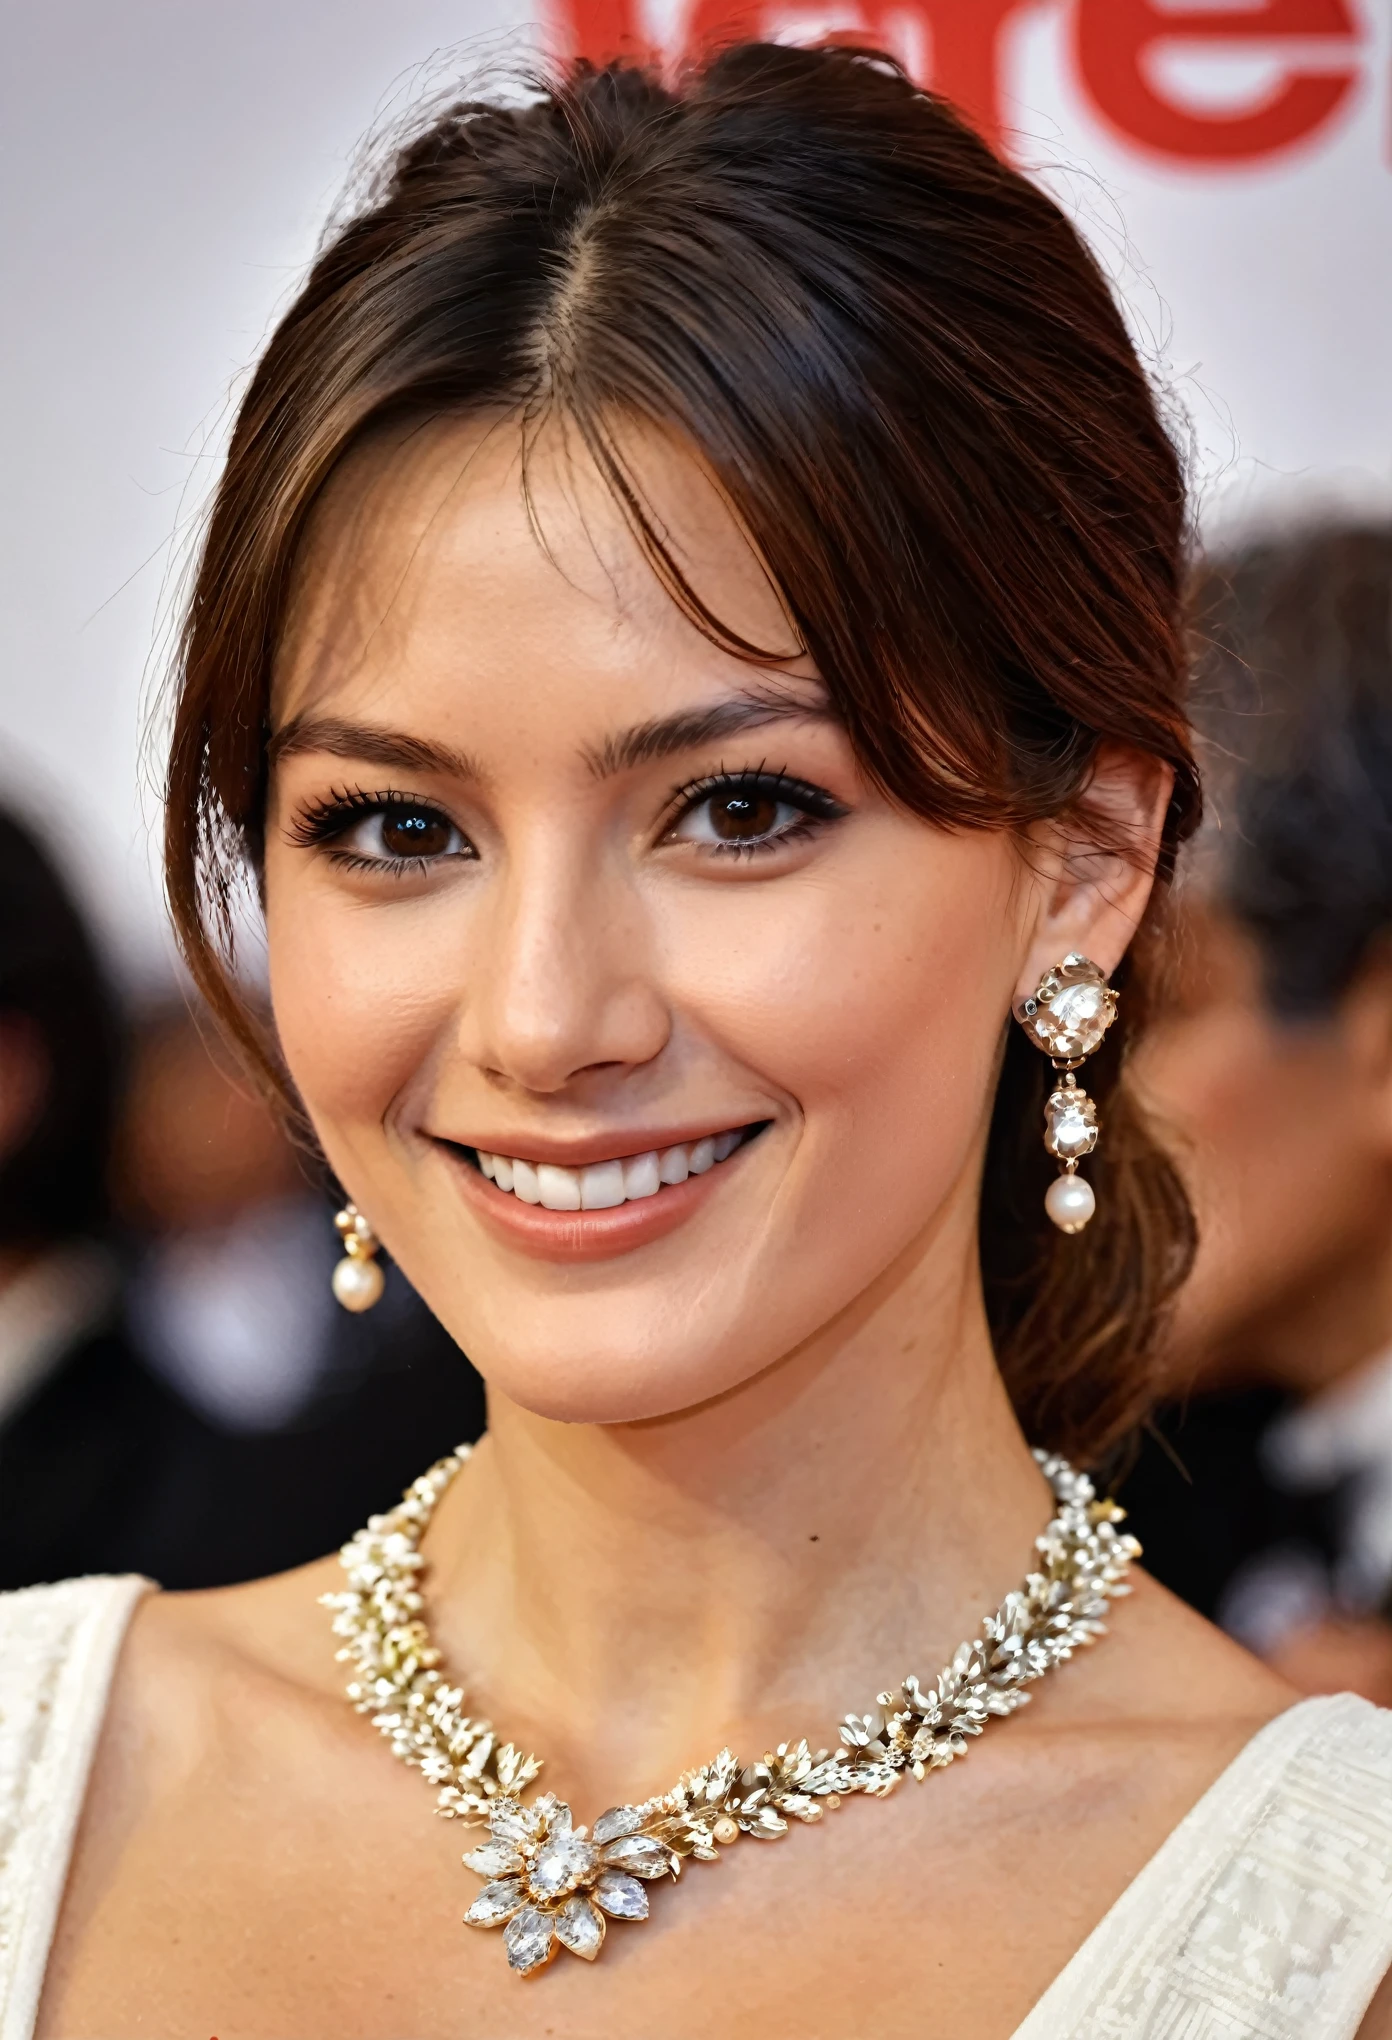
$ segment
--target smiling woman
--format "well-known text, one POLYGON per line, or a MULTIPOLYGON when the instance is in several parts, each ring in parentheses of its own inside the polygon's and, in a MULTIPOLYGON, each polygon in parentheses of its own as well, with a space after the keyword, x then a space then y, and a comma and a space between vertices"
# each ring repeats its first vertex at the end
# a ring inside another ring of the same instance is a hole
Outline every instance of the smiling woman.
POLYGON ((1094 1653, 1137 1548, 1062 1451, 1094 1463, 1144 1410, 1159 1317, 1189 1262, 1188 1207, 1131 1099, 1111 1025, 1127 955, 1197 813, 1177 626, 1184 508, 1178 465, 1105 283, 1057 208, 885 59, 749 44, 670 84, 625 65, 434 114, 327 245, 251 380, 212 513, 189 613, 169 781, 169 896, 195 978, 354 1203, 353 1241, 385 1244, 489 1382, 489 1434, 467 1464, 448 1454, 334 1561, 213 1596, 140 1595, 131 1583, 73 1583, 0 1615, 26 1679, 9 1711, 49 1786, 14 1824, 43 1876, 0 1871, 5 2039, 160 2031, 706 2034, 777 2034, 1041 2040, 1105 2033, 1355 2034, 1392 1956, 1392 1727, 1360 1702, 1306 1703, 1146 1581, 1094 1653), (264 909, 276 1031, 263 1039, 238 999, 229 902, 250 872, 264 909), (469 1935, 456 1929, 451 1832, 342 1699, 348 1698, 472 1835, 469 1935), (591 1975, 610 1921, 648 1918, 648 1887, 703 1866, 591 1975), (838 1816, 773 1859, 736 1844, 838 1816))

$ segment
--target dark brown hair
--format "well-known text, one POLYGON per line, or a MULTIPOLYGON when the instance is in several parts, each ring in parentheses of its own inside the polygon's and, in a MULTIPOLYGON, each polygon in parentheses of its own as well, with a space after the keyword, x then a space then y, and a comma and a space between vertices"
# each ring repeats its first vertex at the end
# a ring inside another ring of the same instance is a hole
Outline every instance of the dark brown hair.
MULTIPOLYGON (((192 973, 225 1023, 269 1069, 230 979, 229 896, 258 850, 265 786, 269 676, 305 519, 331 472, 360 434, 387 419, 509 405, 527 422, 557 410, 580 431, 674 596, 722 643, 754 656, 699 606, 660 544, 616 449, 611 422, 632 415, 685 434, 717 477, 760 550, 869 775, 905 807, 943 826, 1018 827, 1080 804, 1101 741, 1137 746, 1174 768, 1161 875, 1196 818, 1197 789, 1184 716, 1178 610, 1185 509, 1179 463, 1104 277, 1059 208, 887 57, 746 43, 714 56, 671 85, 638 66, 574 67, 524 100, 460 102, 428 119, 327 243, 260 361, 238 417, 191 597, 169 777, 167 886, 192 973)), ((990 1143, 980 1227, 988 1306, 1002 1368, 1028 1433, 1086 1458, 1110 1443, 1144 1408, 1160 1309, 1185 1270, 1192 1241, 1183 1193, 1119 1084, 1116 1052, 1092 1066, 1107 1131, 1093 1170, 1100 1214, 1086 1234, 1063 1240, 1042 1212, 1050 1165, 1040 1142, 1048 1062, 1011 1030, 990 1143)))

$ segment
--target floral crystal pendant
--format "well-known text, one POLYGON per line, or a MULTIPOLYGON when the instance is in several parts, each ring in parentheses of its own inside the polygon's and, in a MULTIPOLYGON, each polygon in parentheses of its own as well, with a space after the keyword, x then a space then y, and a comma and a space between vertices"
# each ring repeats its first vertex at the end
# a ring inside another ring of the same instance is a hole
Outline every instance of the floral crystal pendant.
POLYGON ((573 1823, 571 1809, 550 1793, 528 1806, 510 1798, 495 1802, 489 1813, 490 1840, 464 1857, 465 1865, 488 1880, 465 1915, 467 1925, 504 1928, 503 1939, 509 1965, 523 1976, 545 1965, 561 1947, 590 1962, 598 1955, 605 1939, 606 1917, 634 1921, 648 1918, 649 1904, 643 1881, 679 1874, 681 1860, 656 1840, 631 1832, 637 1820, 631 1809, 612 1809, 596 1822, 593 1840, 573 1823))
POLYGON ((1035 1541, 1034 1568, 926 1687, 912 1674, 866 1715, 847 1714, 832 1751, 788 1742, 746 1766, 729 1749, 642 1805, 610 1808, 588 1833, 554 1793, 522 1799, 540 1772, 540 1761, 497 1739, 490 1723, 465 1714, 463 1688, 448 1683, 424 1617, 420 1537, 469 1450, 462 1447, 411 1485, 396 1510, 374 1518, 342 1549, 346 1591, 323 1596, 354 1672, 347 1698, 435 1788, 438 1814, 488 1826, 488 1837, 463 1858, 484 1883, 464 1917, 469 1926, 500 1930, 507 1961, 523 1977, 541 1972, 561 1949, 593 1962, 604 1944, 608 1920, 643 1921, 649 1917, 648 1883, 679 1875, 686 1859, 714 1862, 743 1838, 774 1840, 796 1823, 815 1823, 853 1794, 884 1798, 908 1777, 920 1779, 960 1758, 993 1717, 1008 1716, 1031 1698, 1025 1687, 1103 1634, 1110 1601, 1129 1592, 1125 1575, 1140 1546, 1117 1528, 1124 1514, 1059 1457, 1036 1451, 1036 1460, 1056 1499, 1057 1514, 1035 1541))

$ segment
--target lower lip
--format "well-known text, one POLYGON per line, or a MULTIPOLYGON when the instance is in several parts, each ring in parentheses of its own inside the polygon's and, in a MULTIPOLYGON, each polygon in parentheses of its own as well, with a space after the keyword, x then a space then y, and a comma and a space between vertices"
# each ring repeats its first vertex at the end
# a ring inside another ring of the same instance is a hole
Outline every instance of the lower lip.
POLYGON ((494 1234, 508 1244, 538 1259, 571 1262, 597 1261, 615 1257, 662 1239, 694 1215, 713 1192, 718 1180, 737 1164, 744 1147, 699 1176, 689 1176, 682 1184, 662 1187, 654 1196, 596 1212, 555 1211, 523 1202, 511 1192, 501 1190, 461 1156, 445 1147, 467 1202, 494 1234))

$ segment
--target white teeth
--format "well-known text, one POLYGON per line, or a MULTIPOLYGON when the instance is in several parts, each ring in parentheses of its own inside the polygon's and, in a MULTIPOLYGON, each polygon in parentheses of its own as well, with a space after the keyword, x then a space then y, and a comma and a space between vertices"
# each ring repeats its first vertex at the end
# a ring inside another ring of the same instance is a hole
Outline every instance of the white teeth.
POLYGON ((536 1171, 540 1202, 543 1207, 554 1210, 579 1210, 581 1206, 581 1191, 579 1177, 575 1171, 557 1165, 539 1164, 536 1171))
POLYGON ((579 1188, 581 1207, 587 1210, 612 1208, 624 1203, 626 1195, 624 1167, 619 1159, 586 1166, 579 1174, 579 1188))
POLYGON ((727 1159, 742 1143, 745 1131, 739 1128, 659 1151, 595 1163, 579 1170, 552 1164, 538 1164, 476 1149, 479 1170, 502 1190, 516 1195, 522 1202, 558 1211, 602 1210, 655 1196, 664 1185, 675 1186, 727 1159))
POLYGON ((654 1150, 626 1159, 622 1165, 624 1196, 629 1201, 642 1200, 656 1194, 661 1186, 658 1156, 654 1150))
POLYGON ((689 1173, 688 1160, 688 1149, 684 1146, 676 1146, 662 1152, 659 1158, 660 1179, 663 1184, 676 1185, 685 1181, 689 1173))

